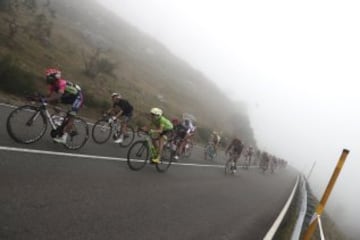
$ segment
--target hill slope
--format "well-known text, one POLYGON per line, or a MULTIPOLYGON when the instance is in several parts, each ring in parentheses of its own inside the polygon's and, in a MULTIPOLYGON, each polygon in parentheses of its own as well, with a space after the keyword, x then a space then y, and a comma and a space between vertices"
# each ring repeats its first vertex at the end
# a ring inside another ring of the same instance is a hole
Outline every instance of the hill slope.
MULTIPOLYGON (((51 34, 46 44, 41 44, 36 40, 28 38, 28 34, 21 32, 17 33, 14 39, 16 44, 10 48, 6 43, 9 31, 6 24, 0 25, 0 56, 12 55, 21 62, 22 68, 40 77, 40 75, 47 66, 58 66, 62 68, 65 78, 80 83, 86 92, 86 102, 88 106, 103 107, 109 102, 108 97, 110 92, 119 91, 134 104, 138 113, 145 112, 152 106, 159 106, 163 108, 168 116, 179 115, 184 112, 189 112, 197 117, 199 126, 211 129, 218 129, 229 135, 239 135, 246 143, 255 145, 255 141, 246 112, 240 106, 236 105, 208 79, 201 73, 174 55, 160 43, 138 30, 100 5, 94 0, 73 0, 52 1, 50 6, 45 5, 46 1, 38 0, 36 11, 28 11, 22 10, 16 17, 19 25, 28 25, 36 15, 44 14, 51 23, 51 34), (99 60, 104 59, 115 66, 111 74, 101 73, 92 78, 84 74, 85 64, 97 51, 99 60)), ((5 9, 0 13, 4 18, 12 15, 5 9)), ((43 82, 39 79, 35 83, 40 86, 43 82)))

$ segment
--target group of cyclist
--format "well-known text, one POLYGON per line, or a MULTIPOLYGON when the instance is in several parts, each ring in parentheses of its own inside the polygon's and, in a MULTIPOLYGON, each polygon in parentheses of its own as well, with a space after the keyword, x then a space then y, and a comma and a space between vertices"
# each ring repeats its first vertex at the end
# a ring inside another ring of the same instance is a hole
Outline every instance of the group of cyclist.
MULTIPOLYGON (((159 164, 165 142, 169 134, 174 132, 180 140, 176 149, 174 158, 176 161, 183 152, 188 141, 191 141, 196 131, 196 127, 193 121, 189 118, 184 118, 180 120, 177 117, 170 120, 163 115, 163 111, 159 108, 155 107, 150 109, 150 125, 142 128, 151 135, 157 135, 157 141, 153 141, 154 146, 158 148, 158 153, 151 161, 159 164)), ((50 68, 45 71, 46 82, 48 86, 48 95, 46 99, 49 102, 61 101, 61 103, 71 105, 71 110, 69 114, 68 120, 63 127, 61 136, 53 139, 55 142, 65 144, 74 121, 74 117, 82 107, 84 102, 84 98, 80 86, 69 81, 63 78, 60 70, 56 68, 50 68)), ((127 129, 127 125, 132 118, 134 109, 130 102, 122 97, 120 93, 113 92, 111 96, 112 102, 112 107, 105 112, 110 116, 110 121, 117 121, 117 119, 122 118, 121 125, 121 132, 114 141, 116 143, 121 143, 126 135, 127 129)), ((234 161, 234 171, 236 171, 237 163, 244 149, 244 143, 236 136, 226 148, 225 153, 230 156, 226 164, 230 161, 234 161)), ((208 141, 216 151, 220 143, 221 137, 217 131, 213 131, 208 141)), ((246 164, 250 165, 254 150, 250 145, 245 152, 246 164)), ((261 158, 268 159, 265 155, 261 158)))
MULTIPOLYGON (((59 101, 64 104, 72 105, 69 118, 62 130, 62 135, 53 139, 55 142, 65 144, 71 127, 73 124, 73 116, 75 116, 82 106, 84 102, 83 95, 80 86, 62 78, 61 70, 54 68, 48 68, 45 73, 46 82, 48 85, 49 94, 45 101, 52 102, 57 102, 59 101)), ((158 148, 158 154, 151 161, 155 163, 159 163, 163 148, 165 142, 168 134, 173 131, 181 138, 175 154, 175 159, 178 159, 181 152, 184 148, 187 141, 194 135, 196 128, 191 119, 184 119, 180 122, 176 117, 171 121, 164 116, 162 109, 154 107, 150 111, 151 120, 148 127, 141 128, 148 131, 150 135, 158 135, 158 139, 152 143, 158 148)), ((120 93, 113 92, 111 96, 112 102, 112 107, 106 111, 106 114, 110 116, 110 121, 117 121, 117 119, 122 118, 121 125, 121 132, 114 141, 116 143, 121 143, 126 135, 127 129, 127 125, 132 118, 134 109, 130 102, 122 97, 120 93)))

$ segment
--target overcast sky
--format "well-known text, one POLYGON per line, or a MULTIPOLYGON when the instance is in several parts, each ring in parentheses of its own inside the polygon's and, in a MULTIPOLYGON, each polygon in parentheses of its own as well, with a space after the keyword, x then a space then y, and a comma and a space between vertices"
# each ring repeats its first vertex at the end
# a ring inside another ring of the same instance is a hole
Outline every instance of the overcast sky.
POLYGON ((232 99, 244 101, 248 107, 250 120, 259 146, 286 159, 299 169, 308 172, 315 160, 316 165, 310 180, 314 191, 321 196, 343 148, 348 148, 350 153, 328 204, 331 209, 342 210, 339 214, 349 221, 360 220, 360 212, 357 201, 360 197, 360 188, 353 185, 359 181, 360 161, 359 147, 360 101, 359 87, 360 73, 360 9, 358 1, 334 1, 306 0, 300 1, 278 0, 268 1, 254 0, 248 1, 228 0, 101 0, 103 4, 108 6, 126 20, 165 44, 174 53, 187 61, 226 91, 232 99))

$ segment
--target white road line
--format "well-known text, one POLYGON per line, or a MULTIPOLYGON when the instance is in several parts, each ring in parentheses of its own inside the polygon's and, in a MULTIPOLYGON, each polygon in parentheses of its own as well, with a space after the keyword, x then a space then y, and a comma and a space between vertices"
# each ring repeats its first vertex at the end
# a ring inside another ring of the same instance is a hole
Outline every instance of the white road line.
MULTIPOLYGON (((119 161, 126 162, 127 160, 126 158, 122 158, 110 157, 94 155, 80 154, 71 153, 59 152, 52 151, 38 150, 32 149, 18 148, 12 147, 0 146, 0 150, 4 151, 17 152, 36 154, 51 155, 60 156, 75 157, 80 158, 97 159, 113 161, 119 161)), ((172 165, 185 166, 204 167, 223 168, 223 166, 221 165, 199 164, 191 163, 179 163, 173 162, 172 165)))
POLYGON ((16 106, 4 103, 0 103, 0 106, 12 108, 16 108, 16 106))
POLYGON ((283 208, 279 214, 277 218, 274 222, 272 226, 267 233, 263 239, 264 240, 272 240, 275 235, 289 208, 291 203, 292 203, 299 181, 299 176, 297 176, 297 179, 292 191, 288 199, 283 208))

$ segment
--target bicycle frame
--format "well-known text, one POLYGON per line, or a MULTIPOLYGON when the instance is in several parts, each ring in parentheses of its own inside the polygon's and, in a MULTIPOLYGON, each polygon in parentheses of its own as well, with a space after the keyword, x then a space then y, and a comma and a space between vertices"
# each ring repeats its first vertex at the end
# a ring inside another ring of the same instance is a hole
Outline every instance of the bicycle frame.
POLYGON ((33 117, 28 120, 31 121, 29 120, 33 121, 36 120, 39 116, 39 114, 42 114, 47 119, 50 124, 50 125, 53 130, 57 129, 57 127, 52 118, 47 108, 47 104, 44 98, 40 98, 40 106, 38 106, 38 110, 33 117))

